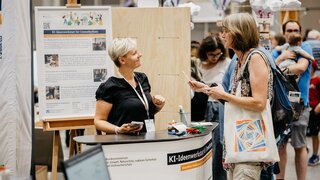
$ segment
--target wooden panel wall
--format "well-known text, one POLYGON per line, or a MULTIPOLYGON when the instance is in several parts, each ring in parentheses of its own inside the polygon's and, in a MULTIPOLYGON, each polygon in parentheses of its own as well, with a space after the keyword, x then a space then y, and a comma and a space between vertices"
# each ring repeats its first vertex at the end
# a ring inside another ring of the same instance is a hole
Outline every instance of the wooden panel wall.
POLYGON ((112 8, 112 21, 113 37, 130 37, 137 38, 138 48, 142 53, 142 66, 137 71, 146 72, 152 87, 151 91, 152 95, 158 94, 163 95, 166 99, 166 104, 162 111, 156 115, 155 119, 156 123, 156 130, 167 129, 167 123, 173 120, 179 121, 179 105, 183 106, 186 112, 190 112, 190 89, 184 76, 182 71, 189 75, 190 73, 190 43, 191 39, 190 18, 190 8, 112 8))

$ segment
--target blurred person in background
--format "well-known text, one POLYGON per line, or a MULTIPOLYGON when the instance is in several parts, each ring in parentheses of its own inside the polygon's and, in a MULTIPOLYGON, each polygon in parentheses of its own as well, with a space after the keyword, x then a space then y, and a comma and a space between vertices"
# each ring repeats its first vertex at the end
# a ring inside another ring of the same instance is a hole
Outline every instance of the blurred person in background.
MULTIPOLYGON (((225 72, 229 65, 231 61, 227 56, 227 52, 223 42, 218 35, 211 36, 211 35, 205 38, 201 43, 198 56, 201 61, 198 66, 202 75, 202 80, 206 85, 211 86, 215 84, 221 84, 225 72)), ((213 143, 213 179, 226 179, 226 173, 222 166, 222 144, 220 140, 220 125, 214 130, 213 143)), ((209 122, 219 122, 219 115, 222 104, 214 99, 209 97, 207 104, 206 111, 205 120, 209 122)))
POLYGON ((280 46, 286 43, 285 37, 282 34, 273 32, 272 34, 270 31, 271 50, 273 50, 276 46, 280 46))
MULTIPOLYGON (((314 59, 317 61, 319 67, 320 59, 320 32, 317 30, 312 30, 308 33, 307 40, 304 42, 307 43, 311 46, 313 54, 314 59)), ((319 76, 320 74, 320 73, 318 74, 319 76)))
MULTIPOLYGON (((293 51, 287 50, 280 52, 273 50, 272 55, 277 65, 286 60, 287 59, 298 59, 297 63, 291 65, 285 68, 284 73, 289 74, 293 74, 299 76, 298 84, 300 92, 300 101, 303 101, 303 108, 300 115, 299 120, 292 123, 291 130, 291 144, 295 151, 295 164, 297 179, 302 180, 306 179, 308 157, 307 152, 307 147, 306 134, 309 118, 309 89, 311 73, 311 59, 307 59, 299 56, 295 53, 293 51)), ((294 20, 287 20, 282 26, 282 31, 288 43, 288 36, 292 34, 301 34, 301 25, 298 21, 294 20)), ((279 161, 280 172, 277 176, 277 179, 285 179, 285 175, 287 159, 287 142, 279 147, 280 163, 279 161)), ((303 42, 300 47, 309 54, 312 54, 311 46, 307 43, 303 42)))
POLYGON ((311 108, 309 120, 309 132, 312 138, 312 156, 309 158, 308 163, 309 166, 314 166, 320 163, 319 158, 318 152, 319 146, 319 137, 318 137, 320 129, 320 77, 315 73, 316 69, 317 71, 318 65, 315 59, 312 62, 312 67, 310 84, 309 93, 310 106, 311 108))

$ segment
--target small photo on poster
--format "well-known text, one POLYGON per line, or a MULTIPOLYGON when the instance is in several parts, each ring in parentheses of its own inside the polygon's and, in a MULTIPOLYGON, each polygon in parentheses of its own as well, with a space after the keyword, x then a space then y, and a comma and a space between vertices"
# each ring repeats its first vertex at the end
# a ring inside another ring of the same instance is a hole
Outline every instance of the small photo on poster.
POLYGON ((103 82, 107 80, 106 77, 107 79, 107 69, 93 69, 93 78, 94 82, 103 82))
POLYGON ((45 66, 48 67, 59 67, 59 58, 58 54, 46 54, 44 55, 45 59, 44 57, 45 62, 45 66))
POLYGON ((46 100, 59 100, 60 98, 60 87, 58 86, 46 86, 46 100))
POLYGON ((99 51, 106 50, 106 38, 93 38, 93 40, 92 47, 93 51, 99 51))

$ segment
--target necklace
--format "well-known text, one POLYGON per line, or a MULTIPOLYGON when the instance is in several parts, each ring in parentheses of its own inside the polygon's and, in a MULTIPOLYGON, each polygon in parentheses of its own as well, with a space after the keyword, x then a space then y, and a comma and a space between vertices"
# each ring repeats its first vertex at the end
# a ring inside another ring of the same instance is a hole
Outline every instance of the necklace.
POLYGON ((244 62, 242 61, 246 61, 247 56, 249 56, 249 55, 254 49, 255 48, 251 48, 252 49, 248 49, 250 50, 245 52, 240 52, 242 53, 239 58, 238 61, 238 65, 239 69, 240 69, 244 62))
POLYGON ((241 53, 240 57, 238 59, 238 69, 242 68, 241 67, 243 58, 245 53, 241 53))

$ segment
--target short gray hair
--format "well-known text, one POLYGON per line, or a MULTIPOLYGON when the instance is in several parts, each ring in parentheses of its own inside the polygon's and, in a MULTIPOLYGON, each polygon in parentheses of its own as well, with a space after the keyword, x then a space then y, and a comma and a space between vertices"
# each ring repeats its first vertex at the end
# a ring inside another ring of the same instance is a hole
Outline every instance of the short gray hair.
POLYGON ((112 43, 109 47, 108 49, 108 53, 111 59, 115 64, 118 67, 120 67, 119 57, 125 56, 126 55, 130 52, 137 48, 137 43, 135 39, 129 38, 117 38, 113 39, 112 43))

